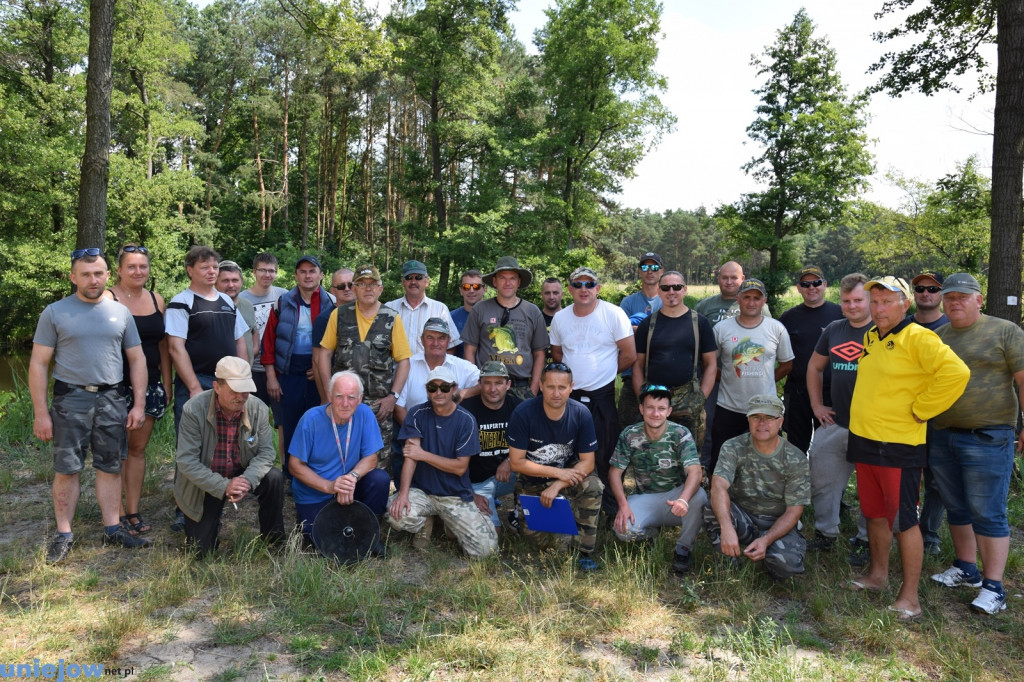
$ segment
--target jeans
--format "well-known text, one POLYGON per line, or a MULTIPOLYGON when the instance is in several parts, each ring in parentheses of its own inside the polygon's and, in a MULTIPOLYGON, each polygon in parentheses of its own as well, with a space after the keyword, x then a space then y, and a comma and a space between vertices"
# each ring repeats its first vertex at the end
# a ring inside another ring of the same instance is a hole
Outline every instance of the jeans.
POLYGON ((1013 427, 1007 426, 964 431, 949 429, 937 429, 931 432, 929 443, 929 464, 947 511, 947 519, 951 526, 972 525, 975 533, 979 536, 997 538, 1008 537, 1007 500, 1010 480, 1013 468, 1015 441, 1013 427))

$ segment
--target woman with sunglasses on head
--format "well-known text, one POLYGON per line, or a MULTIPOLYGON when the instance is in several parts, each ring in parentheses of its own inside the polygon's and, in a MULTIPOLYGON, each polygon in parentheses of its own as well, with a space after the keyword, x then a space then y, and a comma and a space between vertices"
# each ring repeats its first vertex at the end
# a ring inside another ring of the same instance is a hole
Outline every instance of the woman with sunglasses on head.
MULTIPOLYGON (((152 525, 142 520, 139 512, 140 500, 146 465, 146 449, 156 421, 162 416, 170 399, 165 387, 171 387, 171 367, 163 320, 165 308, 164 299, 158 294, 145 288, 150 278, 150 254, 146 247, 128 243, 118 251, 117 266, 117 283, 108 290, 112 298, 128 308, 133 317, 140 336, 148 372, 148 384, 146 393, 145 422, 140 429, 128 432, 126 456, 121 470, 124 499, 123 515, 119 519, 133 534, 145 533, 152 529, 152 525)), ((125 387, 129 410, 133 401, 129 378, 126 372, 125 387)))

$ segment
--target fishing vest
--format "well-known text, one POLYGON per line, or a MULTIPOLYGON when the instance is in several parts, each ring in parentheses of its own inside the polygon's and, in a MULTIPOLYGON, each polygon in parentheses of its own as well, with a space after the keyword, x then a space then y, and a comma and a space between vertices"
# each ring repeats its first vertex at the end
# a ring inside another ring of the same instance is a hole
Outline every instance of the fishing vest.
POLYGON ((390 392, 394 377, 394 363, 392 357, 392 334, 397 313, 385 305, 381 305, 372 323, 364 341, 360 341, 354 302, 339 306, 337 317, 337 342, 332 361, 332 372, 351 370, 359 374, 365 385, 365 401, 381 399, 390 392))
MULTIPOLYGON (((290 374, 292 351, 295 332, 298 325, 300 293, 296 287, 281 296, 275 304, 275 308, 278 322, 275 331, 275 369, 278 374, 290 374)), ((319 306, 315 311, 312 306, 313 300, 310 305, 311 320, 315 320, 320 314, 333 309, 334 305, 328 293, 324 288, 319 287, 319 306)))

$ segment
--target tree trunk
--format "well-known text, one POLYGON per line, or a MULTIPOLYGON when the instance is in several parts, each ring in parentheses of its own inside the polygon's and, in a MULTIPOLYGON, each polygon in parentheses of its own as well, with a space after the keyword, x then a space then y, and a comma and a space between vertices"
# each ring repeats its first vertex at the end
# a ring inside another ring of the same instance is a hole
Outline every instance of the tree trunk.
POLYGON ((257 105, 254 102, 253 109, 253 131, 255 154, 255 160, 258 178, 260 202, 260 220, 261 232, 265 233, 267 229, 267 203, 259 136, 259 131, 257 105))
POLYGON ((289 193, 289 142, 288 144, 290 91, 289 84, 289 72, 287 58, 283 65, 284 69, 283 80, 283 114, 282 168, 281 197, 283 204, 283 212, 284 230, 289 231, 289 204, 290 200, 289 193))
POLYGON ((986 310, 988 314, 1021 324, 1022 267, 1022 231, 1024 227, 1024 211, 1021 206, 1024 193, 1024 87, 1024 2, 998 2, 997 19, 997 76, 992 165, 992 205, 990 255, 990 272, 986 310))
POLYGON ((437 232, 439 236, 444 234, 447 224, 447 209, 443 181, 443 168, 441 154, 441 146, 439 132, 440 107, 439 92, 441 84, 439 78, 435 77, 432 82, 430 98, 430 116, 431 124, 429 134, 429 138, 432 167, 432 182, 437 223, 437 232))
POLYGON ((149 105, 148 87, 146 86, 145 75, 141 70, 134 68, 130 70, 130 76, 139 91, 140 100, 143 106, 143 118, 146 135, 146 151, 145 155, 146 163, 146 180, 152 180, 154 169, 154 151, 151 116, 149 105))
POLYGON ((86 112, 86 137, 78 199, 78 219, 76 244, 78 248, 95 247, 104 248, 106 239, 106 213, 110 136, 110 110, 112 83, 111 70, 115 0, 90 0, 90 13, 89 63, 87 77, 86 112))

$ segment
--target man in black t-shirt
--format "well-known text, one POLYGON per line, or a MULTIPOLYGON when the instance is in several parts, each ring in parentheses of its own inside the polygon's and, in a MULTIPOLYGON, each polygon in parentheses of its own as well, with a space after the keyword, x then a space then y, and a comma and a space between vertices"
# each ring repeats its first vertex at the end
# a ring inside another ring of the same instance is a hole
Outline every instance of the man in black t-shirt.
POLYGON ((474 500, 481 512, 489 516, 496 529, 500 529, 500 521, 496 507, 496 500, 514 491, 515 477, 509 463, 509 449, 506 436, 507 425, 513 411, 521 402, 516 396, 507 394, 511 384, 506 367, 499 361, 488 361, 480 371, 480 394, 464 400, 462 406, 475 417, 478 426, 482 452, 470 458, 469 469, 470 482, 474 492, 474 500))
MULTIPOLYGON (((785 409, 785 419, 783 425, 787 440, 802 451, 807 452, 814 429, 820 425, 812 411, 806 385, 806 376, 808 363, 824 328, 830 323, 843 318, 842 309, 839 305, 825 300, 827 282, 821 269, 816 266, 807 266, 800 270, 797 276, 798 291, 803 299, 803 303, 784 312, 779 319, 789 333, 794 359, 791 372, 787 378, 784 391, 785 409)), ((823 394, 826 406, 830 404, 830 372, 827 366, 823 378, 823 394)))

